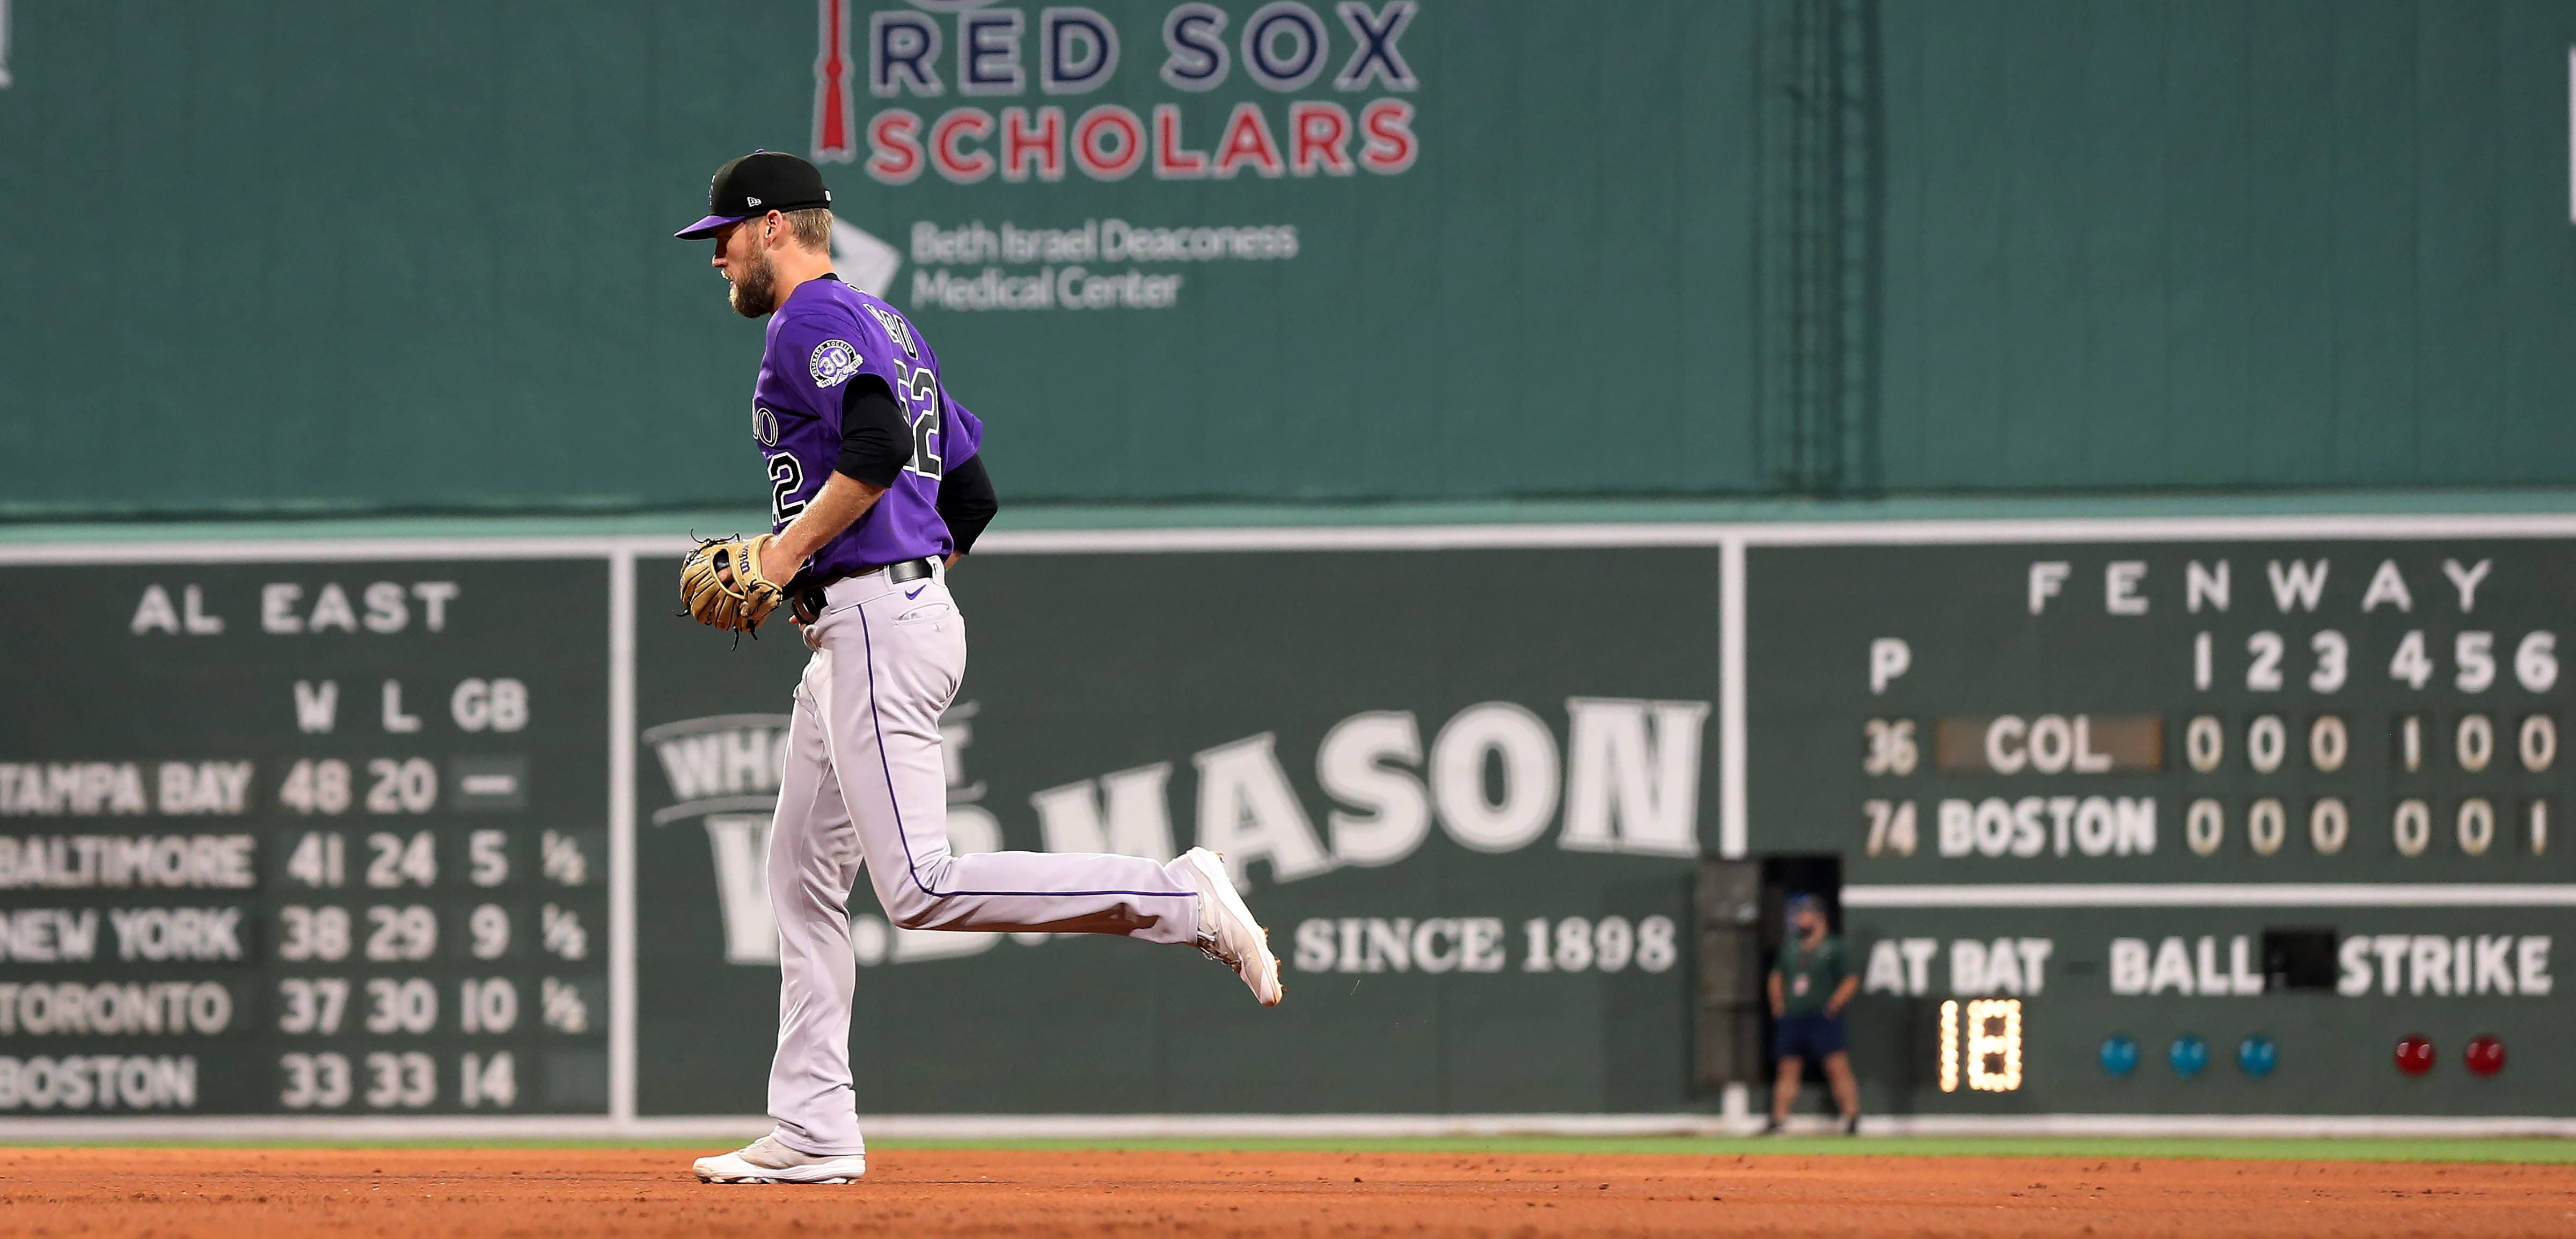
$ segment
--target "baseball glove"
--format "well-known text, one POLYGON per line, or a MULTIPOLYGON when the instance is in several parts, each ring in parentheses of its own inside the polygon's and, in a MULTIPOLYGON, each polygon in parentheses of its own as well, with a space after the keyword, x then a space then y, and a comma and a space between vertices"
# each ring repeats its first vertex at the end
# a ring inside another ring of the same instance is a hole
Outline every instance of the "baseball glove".
POLYGON ((759 555, 774 535, 765 534, 745 539, 712 538, 704 540, 683 560, 680 595, 688 614, 700 622, 727 631, 752 633, 785 598, 780 585, 761 575, 759 555))

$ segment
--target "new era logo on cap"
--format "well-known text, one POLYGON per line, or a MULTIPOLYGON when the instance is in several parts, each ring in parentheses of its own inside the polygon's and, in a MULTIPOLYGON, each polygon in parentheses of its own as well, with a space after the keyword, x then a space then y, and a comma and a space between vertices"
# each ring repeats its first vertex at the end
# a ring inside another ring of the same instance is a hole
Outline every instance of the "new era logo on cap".
POLYGON ((761 150, 729 161, 711 178, 706 217, 675 234, 684 240, 707 237, 740 220, 772 210, 787 212, 831 206, 831 197, 814 165, 792 154, 761 150))

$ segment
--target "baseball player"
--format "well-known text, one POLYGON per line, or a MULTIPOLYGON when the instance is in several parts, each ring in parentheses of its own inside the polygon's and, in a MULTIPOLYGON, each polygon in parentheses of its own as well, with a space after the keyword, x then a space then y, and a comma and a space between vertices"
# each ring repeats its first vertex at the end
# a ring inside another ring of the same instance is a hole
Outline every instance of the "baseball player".
POLYGON ((720 1183, 849 1182, 865 1172, 849 1056, 855 965, 847 903, 863 862, 888 919, 909 930, 1099 932, 1197 948, 1232 967, 1264 1006, 1282 998, 1277 961, 1217 855, 1196 847, 1169 864, 1125 855, 1009 852, 956 856, 948 845, 939 719, 957 692, 966 661, 965 620, 945 581, 996 510, 979 451, 982 425, 949 395, 934 350, 902 312, 836 278, 830 253, 830 196, 814 166, 790 154, 759 151, 724 164, 711 184, 707 216, 675 235, 716 241, 713 262, 741 315, 770 318, 750 416, 770 495, 771 534, 702 544, 683 567, 683 599, 699 620, 738 631, 753 630, 774 606, 788 606, 811 656, 796 691, 767 867, 782 969, 778 1039, 767 1095, 776 1129, 742 1149, 695 1162, 699 1178, 720 1183))

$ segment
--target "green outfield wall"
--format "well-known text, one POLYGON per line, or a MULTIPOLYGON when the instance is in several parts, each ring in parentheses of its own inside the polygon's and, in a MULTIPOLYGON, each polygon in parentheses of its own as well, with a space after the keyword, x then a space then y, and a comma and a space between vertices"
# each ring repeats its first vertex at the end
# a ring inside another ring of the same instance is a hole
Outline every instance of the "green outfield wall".
POLYGON ((760 484, 739 439, 760 333, 726 311, 701 244, 673 242, 719 161, 758 145, 817 157, 840 199, 842 269, 910 313, 941 349, 953 390, 992 424, 991 467, 1011 502, 1329 501, 2565 483, 2571 315, 2568 102, 2576 13, 2541 2, 2083 4, 1768 0, 982 5, 841 0, 707 7, 13 2, 0 60, 0 516, 732 508, 760 484))
MULTIPOLYGON (((951 842, 960 850, 1226 852, 1282 958, 1288 1001, 1268 1010, 1197 954, 1098 937, 906 932, 861 894, 853 911, 859 1104, 866 1115, 1699 1115, 1762 1096, 1764 1029, 1726 1023, 1759 989, 1727 934, 1769 935, 1790 889, 1829 897, 1861 983, 1848 1026, 1870 1113, 1965 1131, 2044 1121, 2366 1122, 2400 1130, 2569 1131, 2576 1083, 2561 1053, 2570 880, 2564 652, 2576 518, 2506 514, 1005 531, 955 574, 973 661, 943 726, 951 842), (1729 909, 1703 873, 1739 861, 1792 875, 1729 909), (2399 1069, 2407 1037, 2431 1046, 2424 1073, 2399 1069)), ((787 705, 805 651, 782 626, 740 646, 673 614, 676 536, 22 542, 0 548, 0 589, 58 605, 1 622, 0 997, 0 1130, 43 1132, 54 1119, 359 1120, 564 1116, 599 1126, 758 1112, 775 1019, 776 931, 761 879, 787 705)))

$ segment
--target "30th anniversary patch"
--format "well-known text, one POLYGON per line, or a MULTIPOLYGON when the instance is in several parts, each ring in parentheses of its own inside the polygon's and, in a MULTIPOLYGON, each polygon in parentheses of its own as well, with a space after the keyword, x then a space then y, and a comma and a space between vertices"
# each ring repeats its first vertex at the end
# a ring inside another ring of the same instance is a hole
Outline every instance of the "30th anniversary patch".
POLYGON ((828 388, 842 383, 857 373, 863 361, 851 343, 838 339, 827 339, 817 346, 811 356, 809 366, 811 375, 818 387, 828 388))

